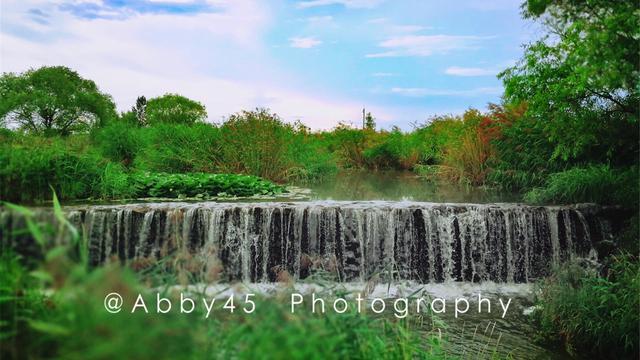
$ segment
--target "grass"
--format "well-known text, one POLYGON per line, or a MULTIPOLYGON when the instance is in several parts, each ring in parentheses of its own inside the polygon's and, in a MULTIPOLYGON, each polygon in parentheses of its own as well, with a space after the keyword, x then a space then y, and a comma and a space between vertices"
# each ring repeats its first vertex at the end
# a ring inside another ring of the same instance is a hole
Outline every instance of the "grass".
POLYGON ((589 270, 575 263, 569 263, 559 269, 542 283, 537 302, 539 310, 534 314, 540 329, 539 337, 542 341, 562 343, 569 353, 576 355, 604 358, 637 358, 639 352, 640 324, 640 270, 637 258, 627 255, 618 255, 611 258, 612 262, 605 277, 594 270, 589 270))
POLYGON ((104 171, 103 165, 107 163, 99 155, 72 142, 65 142, 60 139, 55 139, 21 136, 11 141, 0 144, 0 198, 9 201, 26 202, 50 198, 50 184, 62 198, 85 198, 94 194, 104 171))
POLYGON ((561 172, 551 174, 543 187, 533 189, 525 194, 525 200, 532 203, 556 203, 593 202, 603 204, 612 204, 625 205, 631 207, 637 206, 637 201, 639 197, 638 172, 638 166, 626 169, 614 169, 607 165, 593 165, 586 167, 577 167, 561 172))
MULTIPOLYGON (((62 199, 124 199, 149 196, 210 198, 221 192, 232 196, 249 193, 240 186, 238 192, 213 184, 205 174, 233 174, 257 176, 280 184, 293 181, 300 183, 321 180, 345 169, 386 170, 412 170, 425 179, 477 186, 493 186, 526 193, 525 200, 534 203, 560 203, 593 202, 637 207, 638 191, 638 165, 616 166, 550 161, 546 152, 548 144, 540 140, 541 134, 529 131, 532 122, 519 111, 508 111, 495 106, 488 114, 471 109, 463 115, 438 117, 412 131, 361 129, 342 124, 330 131, 313 132, 300 123, 290 124, 264 108, 236 113, 219 125, 205 123, 185 124, 161 123, 144 127, 123 117, 93 129, 89 134, 74 134, 64 137, 46 137, 8 130, 0 131, 0 198, 9 201, 31 203, 45 200, 52 186, 62 199), (151 174, 154 185, 148 185, 140 174, 151 174), (165 174, 177 174, 161 181, 165 174)), ((253 194, 270 194, 277 190, 256 181, 253 194)), ((254 181, 247 178, 243 184, 254 181)))
MULTIPOLYGON (((142 161, 140 157, 149 159, 149 155, 133 154, 131 139, 127 140, 126 130, 130 127, 118 125, 105 128, 106 134, 99 133, 88 136, 78 136, 66 138, 46 138, 17 134, 8 138, 6 142, 0 143, 0 199, 7 201, 30 203, 42 201, 50 197, 52 187, 62 200, 85 199, 125 199, 145 197, 160 197, 175 198, 186 197, 209 198, 219 196, 236 196, 273 195, 283 192, 284 188, 269 181, 250 175, 201 173, 195 172, 172 174, 168 173, 143 171, 132 168, 134 162, 142 161), (102 137, 110 139, 109 146, 102 143, 102 137), (93 142, 97 140, 101 147, 96 149, 93 142)), ((185 151, 198 147, 201 143, 184 141, 185 151)), ((166 129, 165 124, 151 133, 169 133, 172 129, 166 129)), ((185 160, 172 169, 176 171, 184 169, 185 160)), ((158 155, 160 161, 170 162, 165 155, 158 155)), ((194 165, 188 169, 206 169, 206 167, 194 165)), ((158 166, 149 166, 155 169, 163 168, 158 166)), ((192 129, 190 133, 195 134, 197 129, 192 129)), ((171 150, 172 154, 180 154, 171 150)), ((187 126, 179 125, 183 129, 187 126)))

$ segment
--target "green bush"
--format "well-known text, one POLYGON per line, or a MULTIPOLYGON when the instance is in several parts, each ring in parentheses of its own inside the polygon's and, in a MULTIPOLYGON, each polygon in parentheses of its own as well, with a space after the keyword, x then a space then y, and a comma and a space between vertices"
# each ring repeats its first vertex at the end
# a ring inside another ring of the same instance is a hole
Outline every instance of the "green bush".
POLYGON ((317 134, 311 134, 304 127, 299 126, 294 135, 290 150, 292 160, 295 165, 288 169, 286 173, 287 180, 292 181, 316 181, 331 176, 335 175, 338 170, 337 162, 335 156, 328 151, 317 134))
POLYGON ((104 170, 102 158, 94 152, 78 149, 68 145, 59 139, 46 139, 35 137, 26 137, 11 143, 0 144, 0 200, 30 202, 49 199, 52 186, 62 199, 71 199, 91 197, 95 194, 104 170))
POLYGON ((404 170, 413 168, 419 159, 419 153, 417 139, 409 134, 405 134, 395 127, 391 132, 381 132, 379 142, 365 150, 363 154, 368 167, 376 169, 397 169, 404 170))
POLYGON ((362 130, 352 128, 344 124, 340 124, 332 132, 322 132, 321 138, 329 152, 335 154, 338 161, 339 166, 346 169, 355 168, 357 169, 366 167, 366 160, 364 156, 364 152, 368 146, 367 133, 374 133, 373 130, 362 130))
POLYGON ((569 263, 559 269, 542 283, 537 302, 539 310, 533 314, 540 327, 542 340, 549 341, 561 340, 570 353, 586 356, 596 356, 600 358, 614 358, 637 357, 639 352, 640 324, 640 272, 638 260, 626 255, 620 255, 613 258, 613 262, 606 276, 600 276, 596 271, 589 271, 574 263, 569 263))
POLYGON ((92 130, 92 137, 94 142, 98 147, 103 155, 112 161, 120 163, 127 167, 131 166, 135 158, 142 146, 139 128, 134 124, 129 121, 123 120, 111 122, 104 127, 92 130))
POLYGON ((501 123, 500 127, 502 135, 499 139, 494 141, 497 155, 493 172, 489 174, 489 181, 505 189, 517 191, 529 189, 536 186, 541 186, 550 172, 560 171, 567 167, 567 162, 557 158, 551 160, 554 149, 554 144, 550 142, 544 132, 540 130, 535 119, 525 116, 520 116, 501 123))
POLYGON ((93 197, 97 197, 109 199, 127 199, 134 198, 137 194, 137 190, 134 184, 131 183, 129 173, 126 172, 122 165, 112 162, 105 164, 101 177, 99 186, 93 197))
POLYGON ((606 165, 592 165, 587 167, 578 167, 549 175, 544 187, 534 189, 525 194, 525 200, 534 203, 560 203, 593 202, 603 204, 618 204, 636 208, 639 199, 638 167, 623 169, 614 169, 606 165))
POLYGON ((143 146, 137 157, 134 165, 138 169, 154 172, 185 173, 190 172, 217 172, 220 168, 221 157, 219 129, 212 125, 204 123, 198 123, 191 125, 169 124, 159 124, 152 127, 140 129, 138 133, 143 146))
POLYGON ((247 174, 259 176, 275 181, 286 180, 287 170, 296 165, 292 157, 291 148, 295 134, 293 126, 285 123, 275 114, 270 113, 268 109, 257 109, 253 111, 243 111, 233 115, 220 127, 222 160, 220 164, 222 172, 247 174))

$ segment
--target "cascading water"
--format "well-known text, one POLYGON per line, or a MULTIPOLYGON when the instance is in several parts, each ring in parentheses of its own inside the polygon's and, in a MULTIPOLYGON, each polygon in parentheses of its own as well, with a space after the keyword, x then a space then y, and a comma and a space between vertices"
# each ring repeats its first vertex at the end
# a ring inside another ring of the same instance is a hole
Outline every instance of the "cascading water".
MULTIPOLYGON (((295 278, 304 278, 317 269, 329 271, 342 281, 366 280, 377 274, 425 282, 463 281, 528 282, 547 274, 552 266, 573 257, 595 257, 594 244, 612 237, 612 224, 596 205, 538 207, 515 204, 455 204, 408 202, 342 202, 321 201, 286 203, 161 203, 74 207, 66 209, 70 221, 83 231, 88 241, 90 263, 95 266, 116 259, 126 262, 141 260, 151 261, 181 250, 197 256, 212 257, 222 265, 224 279, 254 282, 275 281, 283 271, 295 278)), ((16 235, 15 229, 25 228, 24 218, 5 209, 0 212, 0 239, 16 242, 22 235, 16 235)), ((52 217, 51 211, 42 210, 37 213, 40 218, 52 217)))

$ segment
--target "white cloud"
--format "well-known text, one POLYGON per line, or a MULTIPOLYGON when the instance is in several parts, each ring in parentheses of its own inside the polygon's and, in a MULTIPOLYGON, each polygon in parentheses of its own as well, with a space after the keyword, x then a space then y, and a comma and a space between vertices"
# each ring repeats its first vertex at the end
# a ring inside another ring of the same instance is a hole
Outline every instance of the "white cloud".
POLYGON ((193 0, 146 0, 153 3, 157 3, 179 4, 188 4, 196 2, 193 0))
MULTIPOLYGON (((362 102, 330 96, 319 96, 317 91, 308 89, 307 85, 296 83, 297 77, 276 65, 263 38, 267 27, 274 20, 262 1, 231 1, 220 4, 225 6, 223 11, 185 16, 170 14, 144 14, 120 20, 106 19, 87 20, 59 10, 54 6, 34 1, 24 1, 6 6, 3 2, 2 27, 0 34, 0 71, 20 72, 46 65, 65 65, 79 72, 81 76, 95 81, 101 90, 112 95, 120 111, 128 110, 140 94, 150 98, 169 92, 175 92, 201 102, 206 106, 210 121, 220 121, 225 117, 242 109, 251 109, 257 106, 267 107, 281 115, 287 121, 300 119, 313 129, 333 128, 339 121, 358 120, 362 102), (51 23, 46 26, 25 20, 25 12, 34 6, 50 14, 51 23), (18 24, 30 31, 17 33, 8 31, 12 28, 6 25, 18 24)), ((376 109, 381 118, 392 119, 383 109, 376 109)))
POLYGON ((348 8, 352 8, 356 9, 361 8, 374 8, 384 1, 382 0, 310 0, 298 2, 296 6, 301 9, 309 8, 326 6, 331 5, 341 5, 348 8))
POLYGON ((390 28, 390 32, 391 31, 395 33, 413 33, 428 29, 428 28, 423 26, 417 25, 395 25, 390 28))
POLYGON ((391 93, 409 97, 443 96, 452 96, 471 97, 483 95, 500 95, 502 92, 502 88, 498 87, 483 87, 467 90, 454 90, 440 89, 418 88, 409 88, 395 87, 391 89, 391 93))
POLYGON ((293 37, 289 39, 290 43, 290 46, 294 48, 300 48, 305 49, 312 48, 321 44, 323 42, 312 37, 293 37))
POLYGON ((386 18, 374 18, 366 21, 368 22, 366 23, 375 24, 383 24, 388 22, 388 19, 386 18))
POLYGON ((370 74, 374 77, 389 77, 394 76, 394 73, 386 72, 377 72, 370 74))
POLYGON ((478 48, 480 43, 485 40, 493 38, 488 36, 468 36, 446 35, 405 35, 391 38, 380 43, 379 47, 383 48, 388 50, 382 52, 367 54, 366 57, 372 58, 410 56, 417 56, 421 57, 428 56, 435 54, 444 54, 456 50, 478 48))
POLYGON ((305 21, 312 24, 324 23, 328 23, 333 21, 333 17, 329 15, 325 15, 327 16, 313 16, 305 18, 304 21, 305 21))
POLYGON ((451 66, 453 67, 448 67, 445 71, 446 74, 456 76, 470 77, 485 76, 493 76, 500 72, 498 69, 492 68, 465 67, 464 67, 451 66))

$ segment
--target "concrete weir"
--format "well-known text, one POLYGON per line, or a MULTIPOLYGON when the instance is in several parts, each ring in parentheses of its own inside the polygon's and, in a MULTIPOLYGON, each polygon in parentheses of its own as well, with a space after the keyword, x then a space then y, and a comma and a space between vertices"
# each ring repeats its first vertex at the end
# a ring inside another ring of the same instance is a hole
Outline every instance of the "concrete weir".
MULTIPOLYGON (((305 278, 318 269, 329 271, 342 281, 364 281, 375 274, 386 274, 390 277, 423 282, 467 281, 480 282, 484 281, 526 283, 548 274, 552 266, 570 258, 596 258, 596 244, 613 238, 616 221, 615 215, 595 205, 553 206, 530 206, 518 204, 461 204, 414 202, 355 201, 313 201, 307 202, 218 203, 214 202, 184 203, 175 202, 116 205, 94 205, 67 207, 65 211, 71 223, 78 228, 87 240, 91 265, 98 266, 108 261, 132 262, 141 259, 153 261, 181 250, 195 256, 212 257, 221 264, 223 278, 230 281, 263 282, 275 281, 283 271, 295 279, 305 278)), ((0 238, 3 244, 27 244, 29 235, 15 231, 26 228, 23 216, 4 208, 0 213, 0 238)), ((36 217, 41 220, 54 219, 51 209, 36 210, 36 217)))

